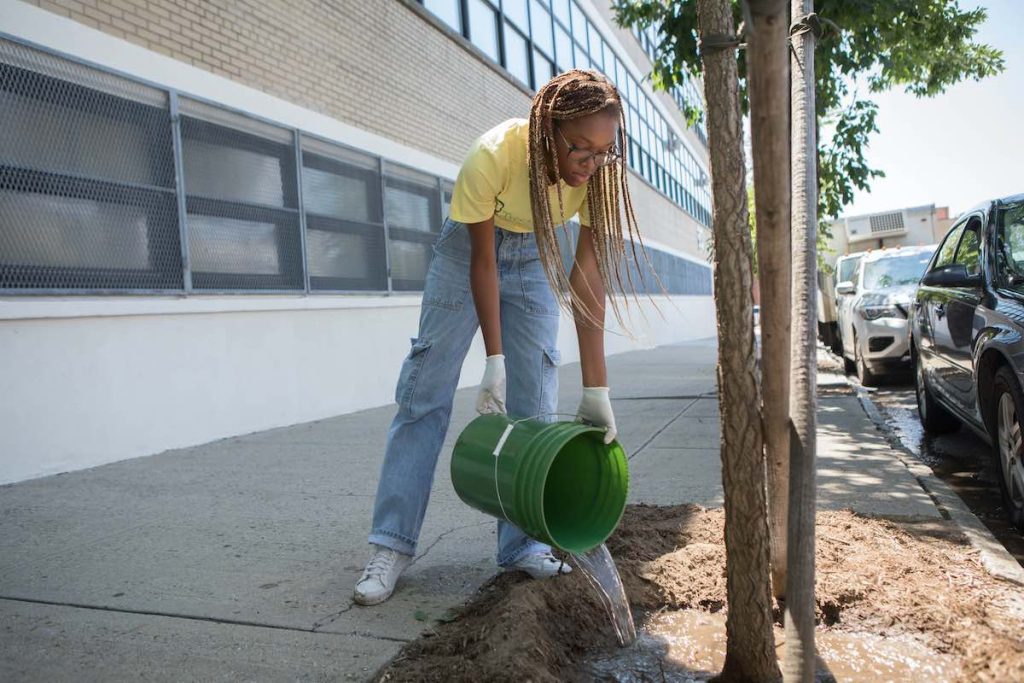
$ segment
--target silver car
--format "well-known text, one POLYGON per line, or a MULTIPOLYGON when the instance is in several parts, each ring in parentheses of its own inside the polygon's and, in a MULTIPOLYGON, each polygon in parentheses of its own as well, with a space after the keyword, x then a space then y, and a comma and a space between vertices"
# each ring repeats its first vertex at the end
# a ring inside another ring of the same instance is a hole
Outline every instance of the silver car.
POLYGON ((907 322, 911 304, 914 299, 918 283, 935 249, 935 245, 919 247, 898 247, 866 252, 860 260, 851 279, 838 284, 836 288, 839 298, 837 314, 844 361, 848 372, 855 372, 863 386, 874 386, 881 375, 909 369, 910 363, 907 322))

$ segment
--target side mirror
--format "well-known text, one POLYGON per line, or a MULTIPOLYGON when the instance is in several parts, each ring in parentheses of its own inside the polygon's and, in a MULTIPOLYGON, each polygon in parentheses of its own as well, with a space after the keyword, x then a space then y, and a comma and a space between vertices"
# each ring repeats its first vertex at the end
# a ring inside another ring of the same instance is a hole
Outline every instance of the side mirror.
POLYGON ((981 285, 981 274, 969 275, 966 266, 962 264, 951 264, 931 271, 922 278, 921 284, 927 286, 959 288, 975 288, 981 285))
POLYGON ((836 286, 836 292, 841 295, 845 295, 854 294, 856 291, 856 287, 852 281, 843 281, 836 286))

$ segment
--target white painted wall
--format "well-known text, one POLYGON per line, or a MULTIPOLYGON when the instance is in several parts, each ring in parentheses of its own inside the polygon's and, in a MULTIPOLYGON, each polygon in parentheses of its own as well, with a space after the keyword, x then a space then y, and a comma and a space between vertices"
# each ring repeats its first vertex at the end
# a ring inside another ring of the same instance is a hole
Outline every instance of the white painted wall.
MULTIPOLYGON (((417 325, 420 296, 239 296, 231 297, 125 297, 91 298, 13 297, 0 301, 0 483, 7 483, 208 442, 215 439, 304 422, 391 403, 399 369, 417 325)), ((91 63, 334 140, 448 178, 455 178, 458 168, 452 163, 182 63, 16 0, 0 0, 0 31, 91 63)), ((607 337, 608 354, 716 334, 711 296, 659 299, 663 318, 646 302, 634 316, 632 339, 613 326, 607 337)), ((478 338, 464 366, 461 387, 479 382, 484 352, 478 338)), ((560 344, 565 363, 578 359, 572 321, 563 321, 560 344)), ((706 265, 705 261, 659 243, 656 236, 648 245, 706 265)))
MULTIPOLYGON (((246 297, 245 302, 235 299, 0 302, 0 483, 8 483, 198 444, 225 437, 304 422, 391 403, 400 365, 416 332, 420 297, 398 297, 278 299, 246 297)), ((664 320, 647 303, 634 315, 634 340, 612 330, 607 337, 608 353, 715 335, 711 296, 659 299, 664 320)), ((478 337, 465 363, 460 386, 475 385, 482 373, 484 352, 478 337)), ((579 359, 571 321, 563 320, 559 341, 565 363, 579 359)))

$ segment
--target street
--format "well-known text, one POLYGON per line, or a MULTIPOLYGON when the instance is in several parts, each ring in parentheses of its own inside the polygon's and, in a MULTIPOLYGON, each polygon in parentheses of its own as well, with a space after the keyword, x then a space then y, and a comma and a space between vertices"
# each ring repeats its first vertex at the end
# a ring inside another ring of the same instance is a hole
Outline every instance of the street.
MULTIPOLYGON (((885 421, 888 437, 920 462, 931 468, 935 475, 949 484, 999 541, 1020 563, 1024 565, 1024 538, 1006 522, 994 461, 991 454, 991 447, 966 427, 952 434, 932 435, 925 434, 918 416, 912 375, 909 371, 905 374, 895 375, 871 389, 861 387, 854 376, 847 379, 859 391, 865 391, 885 421)), ((829 355, 830 360, 837 361, 834 356, 829 355)))

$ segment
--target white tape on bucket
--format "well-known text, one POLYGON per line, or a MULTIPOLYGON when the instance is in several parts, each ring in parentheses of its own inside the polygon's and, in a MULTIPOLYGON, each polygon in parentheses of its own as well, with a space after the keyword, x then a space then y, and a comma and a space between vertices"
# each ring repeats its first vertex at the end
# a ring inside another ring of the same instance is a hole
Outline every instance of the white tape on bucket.
POLYGON ((505 429, 503 433, 499 439, 493 452, 493 454, 496 458, 500 456, 500 453, 507 440, 508 437, 513 429, 514 429, 515 423, 510 423, 505 429))
POLYGON ((502 514, 506 520, 511 521, 504 509, 503 503, 501 499, 498 481, 498 458, 510 434, 514 428, 515 423, 510 423, 505 429, 498 441, 494 449, 493 454, 495 456, 494 475, 494 479, 496 495, 502 514))

